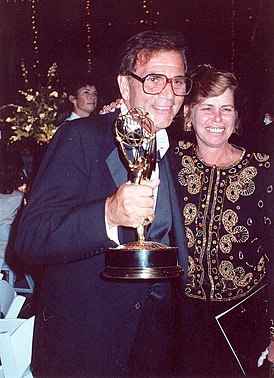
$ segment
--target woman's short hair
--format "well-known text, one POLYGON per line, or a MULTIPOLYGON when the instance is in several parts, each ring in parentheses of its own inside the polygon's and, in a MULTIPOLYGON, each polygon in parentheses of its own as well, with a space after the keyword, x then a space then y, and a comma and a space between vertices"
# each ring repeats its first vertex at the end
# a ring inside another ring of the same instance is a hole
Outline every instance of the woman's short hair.
MULTIPOLYGON (((239 90, 238 82, 234 74, 228 71, 222 71, 215 68, 208 64, 202 64, 197 67, 190 75, 193 81, 191 92, 186 96, 185 101, 185 105, 188 105, 189 109, 199 103, 202 99, 219 96, 229 89, 233 92, 234 98, 235 107, 237 110, 238 95, 238 88, 239 90)), ((236 110, 236 112, 235 132, 239 130, 239 125, 238 114, 236 110)), ((190 120, 189 119, 189 114, 185 114, 184 129, 187 130, 187 124, 190 120)))

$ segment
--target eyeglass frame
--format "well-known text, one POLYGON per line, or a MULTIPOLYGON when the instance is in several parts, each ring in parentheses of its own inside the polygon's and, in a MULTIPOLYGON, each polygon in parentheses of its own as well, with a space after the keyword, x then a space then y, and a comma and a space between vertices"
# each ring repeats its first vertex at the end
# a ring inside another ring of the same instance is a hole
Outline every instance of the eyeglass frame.
POLYGON ((142 78, 132 72, 130 72, 129 75, 137 80, 142 83, 142 86, 144 93, 152 95, 156 95, 162 92, 165 88, 168 83, 170 83, 172 88, 172 90, 175 96, 183 97, 189 94, 192 88, 193 82, 191 78, 186 76, 179 75, 172 78, 168 78, 166 75, 162 74, 148 74, 142 78), (148 76, 152 76, 150 75, 157 75, 162 76, 166 78, 166 83, 162 89, 158 92, 154 93, 150 93, 146 91, 145 92, 144 85, 145 81, 148 76), (175 93, 174 91, 173 84, 172 80, 177 77, 179 77, 184 79, 188 79, 190 82, 190 88, 187 92, 187 93, 180 95, 175 93))

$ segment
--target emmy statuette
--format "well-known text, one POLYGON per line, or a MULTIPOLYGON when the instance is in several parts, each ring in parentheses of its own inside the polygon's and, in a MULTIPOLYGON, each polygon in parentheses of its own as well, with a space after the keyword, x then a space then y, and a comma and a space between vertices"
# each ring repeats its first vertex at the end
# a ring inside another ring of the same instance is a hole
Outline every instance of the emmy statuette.
MULTIPOLYGON (((121 279, 126 280, 175 278, 181 275, 183 270, 178 261, 178 248, 167 246, 161 243, 148 241, 145 240, 146 230, 149 221, 145 219, 143 223, 137 227, 137 231, 138 241, 126 243, 115 248, 110 248, 105 255, 105 269, 102 273, 102 277, 106 279, 121 279)), ((141 179, 150 178, 152 172, 155 168, 156 162, 156 136, 154 123, 148 116, 148 114, 137 108, 133 108, 125 115, 120 114, 116 120, 115 125, 116 138, 119 143, 120 148, 129 168, 131 182, 135 185, 140 184, 141 179)))

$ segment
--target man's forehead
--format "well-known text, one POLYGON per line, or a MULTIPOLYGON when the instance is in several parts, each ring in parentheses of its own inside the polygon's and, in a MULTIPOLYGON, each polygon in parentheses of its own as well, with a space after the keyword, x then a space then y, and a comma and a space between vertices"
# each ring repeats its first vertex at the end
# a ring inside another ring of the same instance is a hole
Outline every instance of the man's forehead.
POLYGON ((135 68, 139 66, 140 67, 145 65, 149 63, 153 58, 157 58, 163 54, 177 54, 181 57, 182 63, 183 65, 183 59, 179 51, 175 50, 167 50, 165 49, 153 51, 146 50, 144 49, 145 50, 140 50, 137 55, 136 66, 135 68))

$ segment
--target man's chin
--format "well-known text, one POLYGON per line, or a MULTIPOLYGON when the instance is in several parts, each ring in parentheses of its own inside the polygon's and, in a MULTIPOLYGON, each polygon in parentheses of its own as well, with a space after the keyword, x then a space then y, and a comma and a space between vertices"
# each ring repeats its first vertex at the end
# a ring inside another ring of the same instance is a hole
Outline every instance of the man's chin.
POLYGON ((168 125, 156 125, 156 132, 167 128, 171 125, 170 124, 168 125))
POLYGON ((165 122, 164 123, 162 119, 160 122, 157 122, 157 120, 155 120, 155 124, 157 132, 159 130, 168 128, 171 125, 172 121, 173 120, 169 120, 165 122))

